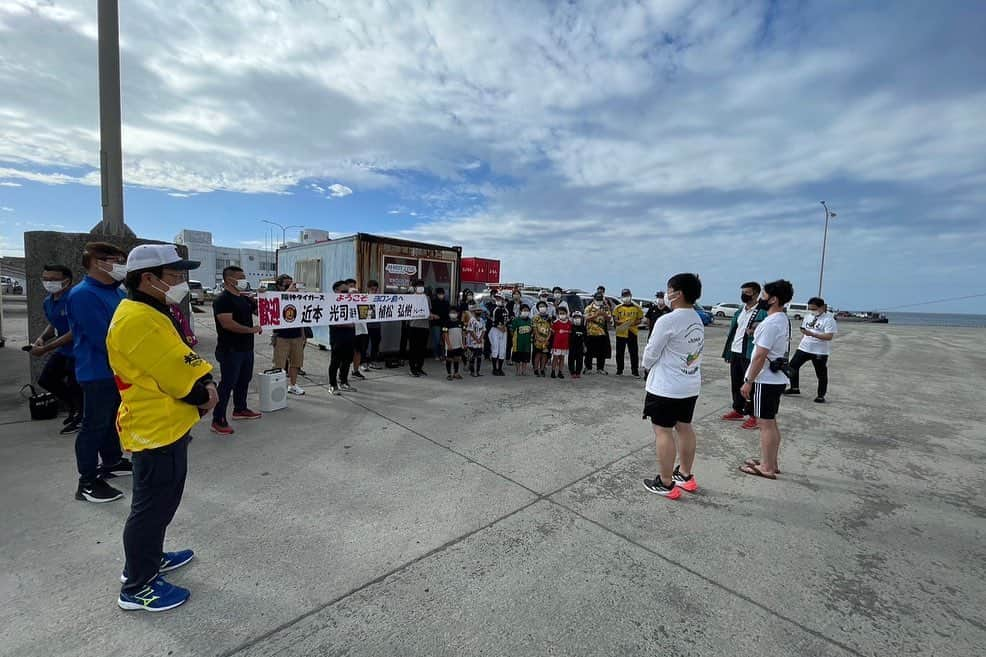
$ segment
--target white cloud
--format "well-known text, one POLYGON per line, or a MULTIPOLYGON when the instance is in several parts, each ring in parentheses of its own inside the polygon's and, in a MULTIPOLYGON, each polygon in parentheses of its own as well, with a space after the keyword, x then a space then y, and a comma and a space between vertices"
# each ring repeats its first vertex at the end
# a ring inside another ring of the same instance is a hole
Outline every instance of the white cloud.
POLYGON ((186 198, 193 197, 197 195, 196 193, 176 192, 169 192, 168 195, 172 197, 181 198, 186 198))
POLYGON ((328 187, 329 195, 333 198, 338 198, 347 196, 353 193, 352 189, 339 183, 335 183, 328 187))
POLYGON ((1 208, 0 206, 0 211, 9 212, 14 212, 14 209, 10 207, 2 206, 1 208))
POLYGON ((21 183, 18 183, 6 181, 2 181, 1 183, 0 181, 0 186, 5 187, 22 187, 21 183))

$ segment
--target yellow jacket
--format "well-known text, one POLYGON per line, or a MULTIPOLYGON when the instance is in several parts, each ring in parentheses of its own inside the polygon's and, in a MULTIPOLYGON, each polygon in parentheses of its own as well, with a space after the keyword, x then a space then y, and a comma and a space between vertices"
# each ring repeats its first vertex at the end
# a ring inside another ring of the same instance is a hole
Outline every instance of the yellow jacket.
POLYGON ((126 299, 121 302, 112 318, 106 340, 108 356, 121 396, 117 420, 117 427, 123 448, 132 452, 167 446, 185 435, 200 419, 198 407, 179 400, 191 393, 195 383, 212 370, 212 366, 188 347, 166 314, 146 303, 126 299))
POLYGON ((626 338, 628 334, 637 335, 639 330, 639 325, 644 317, 644 313, 641 307, 636 304, 627 305, 620 303, 613 311, 613 316, 614 322, 617 327, 628 322, 632 322, 629 329, 620 330, 618 327, 616 331, 616 337, 626 338))

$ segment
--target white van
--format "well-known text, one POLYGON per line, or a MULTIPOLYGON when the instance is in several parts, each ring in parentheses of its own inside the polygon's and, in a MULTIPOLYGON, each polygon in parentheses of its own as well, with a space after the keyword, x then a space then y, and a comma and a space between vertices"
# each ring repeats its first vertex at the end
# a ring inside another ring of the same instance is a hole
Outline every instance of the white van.
POLYGON ((797 320, 801 320, 811 314, 808 310, 808 307, 806 303, 791 303, 787 306, 786 311, 789 317, 792 317, 797 320))

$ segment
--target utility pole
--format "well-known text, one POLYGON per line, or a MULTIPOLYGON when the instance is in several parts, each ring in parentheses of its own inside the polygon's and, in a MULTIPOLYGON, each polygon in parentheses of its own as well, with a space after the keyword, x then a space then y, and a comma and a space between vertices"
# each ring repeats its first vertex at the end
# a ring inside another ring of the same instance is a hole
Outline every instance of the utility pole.
POLYGON ((818 291, 818 297, 822 297, 823 280, 826 252, 828 227, 829 223, 829 219, 837 216, 835 212, 831 212, 828 208, 825 201, 823 200, 820 202, 824 209, 825 213, 825 219, 823 239, 818 291))
POLYGON ((122 156, 119 28, 118 0, 98 0, 98 57, 100 136, 100 161, 102 204, 102 220, 91 232, 112 236, 135 236, 125 223, 123 205, 122 156))

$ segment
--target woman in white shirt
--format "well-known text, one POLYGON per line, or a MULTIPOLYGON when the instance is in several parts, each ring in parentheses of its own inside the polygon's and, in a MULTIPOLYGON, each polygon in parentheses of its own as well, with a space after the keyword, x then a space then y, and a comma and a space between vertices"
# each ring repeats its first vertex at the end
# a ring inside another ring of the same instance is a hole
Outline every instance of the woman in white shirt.
POLYGON ((754 335, 754 350, 741 392, 745 399, 752 399, 754 412, 760 430, 761 454, 760 459, 750 458, 739 468, 744 473, 775 480, 778 473, 778 454, 781 437, 776 419, 781 397, 789 382, 786 372, 791 333, 790 324, 784 307, 793 297, 793 285, 787 280, 779 280, 764 285, 759 307, 768 311, 767 317, 756 329, 754 335))

